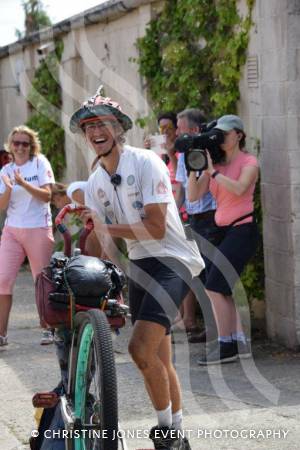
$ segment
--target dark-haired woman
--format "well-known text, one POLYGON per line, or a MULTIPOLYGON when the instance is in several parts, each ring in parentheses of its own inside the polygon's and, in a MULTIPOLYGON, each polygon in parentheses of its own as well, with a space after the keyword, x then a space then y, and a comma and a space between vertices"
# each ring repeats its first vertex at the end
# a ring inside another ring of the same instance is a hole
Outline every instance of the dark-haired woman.
POLYGON ((234 285, 248 262, 255 252, 258 241, 258 232, 254 216, 254 207, 253 196, 259 172, 257 158, 245 151, 245 136, 244 127, 240 117, 233 115, 225 115, 218 120, 216 127, 224 132, 224 143, 220 146, 224 152, 224 163, 213 165, 209 154, 207 151, 208 169, 197 179, 195 172, 191 172, 189 178, 188 193, 190 202, 196 200, 209 190, 216 199, 217 205, 215 219, 220 237, 220 242, 217 249, 213 254, 211 267, 208 272, 207 279, 205 284, 206 292, 211 301, 218 330, 218 342, 214 344, 206 356, 197 362, 201 365, 235 361, 239 357, 247 357, 251 355, 249 346, 242 328, 240 317, 232 295, 234 285))

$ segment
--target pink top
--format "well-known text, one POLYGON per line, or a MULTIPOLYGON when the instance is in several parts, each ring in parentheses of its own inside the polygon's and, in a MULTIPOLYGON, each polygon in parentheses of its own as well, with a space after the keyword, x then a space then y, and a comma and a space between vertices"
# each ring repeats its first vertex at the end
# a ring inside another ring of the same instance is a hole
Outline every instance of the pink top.
MULTIPOLYGON (((176 198, 176 192, 179 187, 180 183, 176 181, 176 174, 173 167, 171 160, 169 160, 167 166, 170 174, 170 178, 172 186, 172 191, 175 198, 176 198)), ((183 220, 186 221, 187 221, 188 218, 186 212, 185 206, 184 205, 179 208, 179 213, 180 211, 183 220)), ((176 156, 178 160, 178 153, 176 153, 176 156)))
MULTIPOLYGON (((231 224, 232 222, 240 217, 252 212, 254 209, 253 196, 256 180, 250 185, 248 189, 243 195, 239 196, 226 190, 226 188, 220 185, 216 179, 211 178, 209 188, 210 191, 215 198, 217 203, 217 209, 215 215, 216 224, 220 226, 225 226, 231 224)), ((258 167, 258 161, 256 157, 250 154, 240 151, 231 163, 227 165, 220 165, 218 164, 214 166, 220 173, 234 180, 238 180, 241 174, 242 169, 247 166, 251 166, 258 167)), ((244 223, 252 222, 252 217, 250 217, 240 221, 237 225, 244 223)))
MULTIPOLYGON (((176 175, 174 171, 173 165, 170 159, 167 164, 168 170, 169 170, 171 183, 172 185, 175 184, 175 185, 178 184, 178 183, 175 178, 175 174, 176 175)), ((178 159, 177 153, 176 156, 178 159)))

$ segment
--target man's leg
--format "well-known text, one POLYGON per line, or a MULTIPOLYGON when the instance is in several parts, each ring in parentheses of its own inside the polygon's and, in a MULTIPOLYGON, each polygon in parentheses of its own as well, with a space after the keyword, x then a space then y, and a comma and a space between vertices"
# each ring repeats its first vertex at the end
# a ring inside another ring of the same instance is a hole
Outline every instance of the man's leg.
MULTIPOLYGON (((159 350, 158 355, 167 370, 169 378, 169 385, 170 397, 172 408, 172 428, 177 429, 181 429, 182 419, 182 398, 180 385, 178 377, 174 366, 172 362, 172 352, 171 335, 167 335, 162 341, 159 350)), ((150 389, 146 380, 145 381, 145 385, 149 396, 154 405, 152 398, 150 389)))
POLYGON ((156 438, 155 433, 166 429, 180 429, 182 420, 181 397, 179 382, 172 362, 171 337, 165 333, 170 327, 170 323, 188 290, 188 285, 184 283, 178 274, 182 273, 183 279, 190 280, 190 272, 171 258, 165 259, 161 262, 153 259, 137 262, 145 271, 136 271, 130 279, 129 288, 129 297, 133 323, 136 318, 132 336, 129 346, 129 350, 135 362, 143 374, 147 391, 158 416, 158 426, 151 430, 150 437, 159 449, 162 441, 173 442, 173 438, 161 436, 156 438), (138 285, 131 280, 134 278, 138 279, 138 285), (147 290, 140 287, 147 286, 147 290), (152 276, 149 281, 150 272, 152 276))
POLYGON ((134 326, 132 336, 129 343, 129 352, 138 368, 142 373, 152 402, 154 407, 157 411, 165 410, 170 404, 170 391, 169 374, 159 355, 159 351, 163 342, 166 337, 166 331, 165 327, 157 323, 141 320, 137 320, 134 326))
POLYGON ((182 396, 180 384, 175 368, 172 361, 172 349, 171 336, 167 335, 163 340, 159 349, 159 356, 167 370, 169 378, 170 397, 171 401, 172 409, 172 428, 176 430, 181 430, 182 428, 183 413, 182 410, 182 396))
POLYGON ((162 341, 159 350, 158 355, 166 369, 168 373, 170 398, 172 405, 172 412, 173 414, 180 410, 182 406, 182 399, 180 385, 178 377, 174 366, 172 362, 172 354, 171 335, 166 335, 162 341))
POLYGON ((155 448, 173 448, 173 444, 178 449, 190 450, 190 446, 186 438, 182 439, 175 434, 170 434, 177 430, 182 430, 182 418, 181 391, 179 381, 174 367, 172 362, 171 335, 165 335, 165 328, 160 325, 153 322, 143 321, 137 321, 135 325, 132 337, 129 346, 129 350, 136 364, 143 374, 146 387, 150 398, 158 414, 158 427, 153 427, 150 433, 150 437, 154 444, 155 448), (165 420, 169 412, 169 422, 161 422, 161 418, 165 420), (147 344, 149 339, 150 345, 147 344), (170 432, 169 436, 166 432, 170 432))

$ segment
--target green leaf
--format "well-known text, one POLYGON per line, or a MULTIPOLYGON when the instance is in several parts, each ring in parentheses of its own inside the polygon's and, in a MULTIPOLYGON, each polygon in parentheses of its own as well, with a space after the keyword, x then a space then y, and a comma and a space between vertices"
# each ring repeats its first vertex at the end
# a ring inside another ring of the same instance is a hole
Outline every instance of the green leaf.
POLYGON ((42 146, 42 151, 50 161, 56 177, 60 177, 63 173, 65 166, 64 133, 61 122, 61 110, 62 102, 58 71, 63 49, 63 45, 62 41, 55 41, 55 50, 49 54, 36 70, 32 83, 32 87, 27 99, 32 108, 32 113, 27 123, 28 126, 38 132, 42 146))

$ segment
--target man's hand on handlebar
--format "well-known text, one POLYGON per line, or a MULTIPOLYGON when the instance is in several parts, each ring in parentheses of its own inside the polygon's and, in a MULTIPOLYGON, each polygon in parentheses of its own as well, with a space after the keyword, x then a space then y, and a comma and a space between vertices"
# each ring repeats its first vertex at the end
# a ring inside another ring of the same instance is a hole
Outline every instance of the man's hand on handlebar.
POLYGON ((106 225, 101 222, 95 211, 87 207, 83 207, 78 213, 79 216, 85 225, 88 221, 92 221, 94 224, 94 228, 98 229, 96 230, 98 231, 105 232, 107 227, 106 226, 106 225))
POLYGON ((93 220, 97 217, 95 211, 94 211, 87 207, 82 207, 81 209, 77 211, 77 214, 83 222, 85 225, 89 219, 90 220, 95 221, 93 220))

